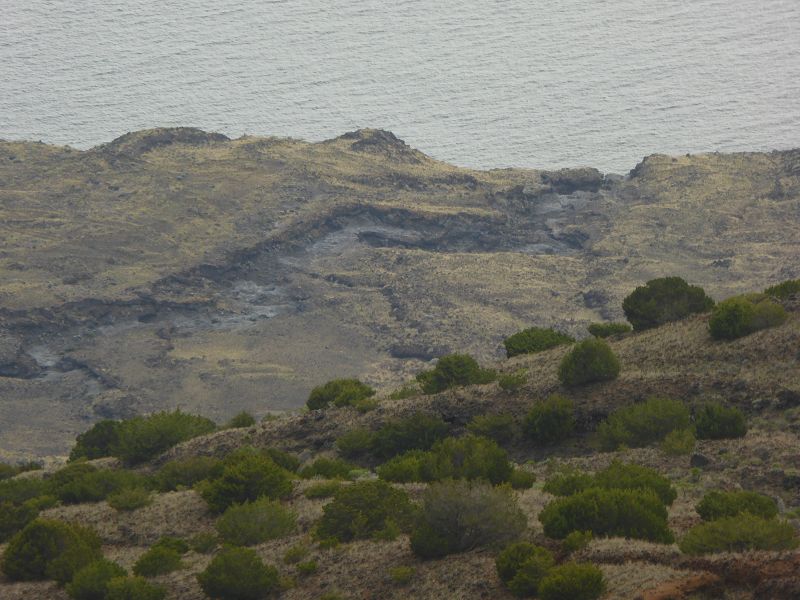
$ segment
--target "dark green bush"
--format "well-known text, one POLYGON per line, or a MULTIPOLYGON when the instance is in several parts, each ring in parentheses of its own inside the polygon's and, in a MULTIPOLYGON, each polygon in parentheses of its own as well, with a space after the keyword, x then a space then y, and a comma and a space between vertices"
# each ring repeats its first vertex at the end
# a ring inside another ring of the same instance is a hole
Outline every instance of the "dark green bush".
POLYGON ((0 543, 7 541, 10 537, 23 528, 37 517, 39 513, 39 509, 34 501, 27 501, 21 504, 16 504, 8 502, 0 502, 0 543))
POLYGON ((572 435, 575 427, 574 406, 572 401, 560 395, 552 395, 547 400, 534 404, 525 419, 523 428, 525 434, 535 445, 544 446, 556 444, 563 441, 572 435))
POLYGON ((543 547, 535 546, 526 542, 519 542, 509 545, 496 559, 496 565, 498 574, 502 580, 516 596, 525 597, 533 596, 537 594, 539 582, 556 563, 551 552, 543 547))
POLYGON ((311 464, 304 467, 300 470, 300 476, 307 479, 317 476, 328 479, 347 479, 351 471, 357 468, 357 466, 340 459, 322 458, 318 458, 311 464))
POLYGON ((131 487, 122 489, 111 494, 107 497, 107 501, 110 506, 116 510, 121 511, 132 511, 147 506, 152 503, 152 497, 150 491, 142 487, 131 487))
POLYGON ((558 496, 570 496, 576 494, 592 487, 596 487, 594 477, 586 473, 573 469, 564 469, 547 479, 543 487, 543 491, 558 496))
POLYGON ((437 416, 432 416, 422 413, 417 413, 407 418, 390 421, 383 425, 374 435, 371 451, 374 456, 381 460, 386 460, 392 457, 410 450, 427 450, 447 435, 449 429, 447 424, 437 416))
POLYGON ((660 447, 667 454, 673 456, 688 455, 692 453, 696 444, 696 438, 693 430, 689 428, 683 429, 675 430, 667 434, 662 441, 660 447))
POLYGON ((230 506, 217 521, 216 528, 221 539, 225 542, 238 546, 250 546, 269 540, 284 537, 294 531, 296 526, 296 515, 276 501, 263 498, 252 502, 247 502, 230 506))
POLYGON ((764 294, 779 299, 787 299, 794 294, 800 293, 800 279, 796 279, 794 280, 787 280, 779 284, 770 287, 764 290, 764 294))
POLYGON ((626 323, 608 322, 610 323, 593 323, 588 326, 588 331, 592 336, 600 338, 606 338, 615 335, 626 333, 631 331, 631 326, 626 323))
POLYGON ((420 516, 411 536, 412 551, 422 559, 438 558, 449 554, 468 551, 480 547, 501 547, 519 538, 527 525, 527 519, 518 506, 513 491, 507 486, 494 487, 486 482, 457 480, 434 483, 425 490, 420 516))
POLYGON ((696 509, 698 513, 704 521, 711 521, 728 517, 733 517, 746 512, 765 519, 771 519, 778 515, 777 503, 771 498, 759 493, 747 491, 737 491, 731 492, 711 491, 697 504, 696 509))
POLYGON ((349 431, 337 438, 336 443, 337 448, 340 454, 349 458, 363 458, 372 452, 375 436, 373 432, 364 428, 357 428, 349 431))
POLYGON ((599 471, 593 476, 574 470, 563 471, 547 481, 543 490, 558 496, 570 496, 591 488, 641 490, 650 490, 654 492, 665 506, 671 505, 677 497, 677 493, 670 480, 663 476, 653 469, 633 464, 626 464, 615 459, 607 468, 599 471))
POLYGON ((592 564, 580 563, 566 563, 552 568, 539 584, 539 597, 543 600, 595 600, 603 595, 607 587, 601 570, 592 564))
POLYGON ((777 326, 786 321, 787 313, 781 305, 764 295, 750 294, 727 299, 714 307, 709 323, 709 332, 714 339, 729 340, 739 338, 759 330, 777 326))
POLYGON ((734 407, 726 407, 718 403, 708 403, 700 408, 695 415, 695 426, 696 434, 699 439, 720 439, 744 437, 747 431, 747 426, 744 414, 738 409, 734 407))
POLYGON ((533 473, 517 468, 512 473, 509 479, 509 482, 514 490, 530 489, 536 481, 536 477, 533 473))
POLYGON ((741 552, 753 550, 789 550, 799 547, 796 531, 792 525, 775 519, 765 519, 745 512, 732 517, 726 517, 713 521, 703 523, 692 528, 678 544, 682 552, 693 555, 720 552, 741 552))
POLYGON ((209 433, 216 429, 214 422, 204 417, 184 413, 177 409, 173 412, 160 412, 144 417, 136 417, 122 422, 118 432, 118 441, 113 450, 114 455, 129 464, 137 464, 154 458, 179 443, 195 437, 209 433))
POLYGON ((267 448, 264 452, 279 466, 290 472, 295 473, 297 472, 301 464, 301 462, 299 458, 293 454, 279 450, 275 448, 267 448))
POLYGON ((242 411, 235 415, 225 426, 225 428, 241 428, 250 427, 256 424, 255 418, 249 413, 245 411, 242 411))
POLYGON ((360 481, 351 485, 343 486, 335 493, 333 501, 323 507, 324 512, 317 529, 317 536, 321 539, 334 539, 345 542, 362 538, 369 538, 393 525, 403 530, 408 530, 415 511, 405 492, 394 488, 383 481, 374 481, 360 481))
POLYGON ((271 458, 255 450, 246 448, 228 455, 221 475, 202 484, 200 493, 214 512, 222 512, 230 505, 255 500, 261 497, 276 499, 287 497, 292 492, 292 481, 290 473, 273 462, 271 458))
POLYGON ((367 399, 375 395, 375 390, 357 379, 353 378, 351 379, 340 379, 332 380, 320 386, 314 388, 311 392, 307 401, 307 407, 311 410, 315 410, 324 408, 331 404, 338 407, 347 406, 355 406, 367 399))
POLYGON ((172 572, 183 568, 184 566, 181 560, 181 553, 171 547, 163 545, 154 545, 138 558, 133 568, 133 574, 145 577, 152 577, 172 572))
POLYGON ((576 552, 586 547, 593 538, 592 531, 587 531, 583 532, 577 531, 573 531, 564 538, 562 542, 562 549, 566 552, 571 553, 576 552))
POLYGON ((679 320, 691 314, 705 312, 711 309, 714 303, 712 299, 707 296, 702 288, 697 286, 690 286, 686 281, 679 277, 667 277, 650 280, 643 286, 638 287, 623 300, 623 310, 627 319, 636 331, 657 327, 668 322, 679 320))
POLYGON ((690 425, 690 411, 683 403, 677 400, 661 398, 651 398, 642 403, 618 409, 609 416, 607 420, 601 423, 598 430, 601 447, 605 450, 615 450, 623 446, 628 447, 641 447, 663 440, 666 435, 673 431, 688 429, 690 425))
POLYGON ((50 482, 42 479, 26 477, 27 478, 17 478, 0 481, 0 502, 4 502, 17 505, 40 496, 50 494, 50 482))
POLYGON ((139 474, 124 470, 95 469, 89 465, 81 463, 75 463, 55 473, 51 480, 53 494, 66 504, 73 504, 87 502, 98 502, 107 498, 111 495, 129 488, 142 488, 146 483, 146 479, 139 474))
POLYGON ((133 577, 120 577, 112 579, 108 582, 106 600, 163 600, 166 596, 166 591, 163 586, 151 583, 142 577, 135 576, 133 577))
POLYGON ((548 504, 539 514, 539 519, 543 525, 545 535, 552 538, 563 539, 573 531, 591 531, 594 536, 616 536, 636 538, 665 543, 671 543, 674 539, 667 526, 667 512, 662 500, 650 489, 611 489, 591 488, 574 495, 557 499, 548 504))
POLYGON ((202 554, 207 554, 213 552, 219 544, 219 540, 215 534, 210 532, 202 532, 197 534, 196 534, 190 538, 188 543, 190 548, 195 552, 202 554))
POLYGON ((465 354, 450 354, 440 358, 433 369, 419 373, 416 380, 421 384, 422 391, 426 394, 435 394, 454 387, 490 383, 496 379, 496 371, 481 368, 475 359, 465 354))
POLYGON ((190 548, 189 543, 182 539, 171 536, 162 536, 152 547, 161 547, 173 550, 180 555, 186 554, 190 548))
POLYGON ((475 416, 467 426, 467 430, 474 435, 492 439, 499 444, 503 444, 512 441, 515 436, 516 430, 516 422, 513 416, 509 414, 493 414, 491 415, 481 415, 475 416))
POLYGON ((3 554, 1 566, 3 572, 11 581, 53 579, 62 584, 70 581, 75 573, 92 562, 101 558, 100 549, 100 542, 96 535, 89 529, 53 520, 36 519, 12 537, 3 554))
POLYGON ((91 460, 112 455, 119 441, 119 432, 121 424, 119 421, 111 420, 101 420, 94 425, 88 430, 77 437, 76 444, 73 448, 70 454, 69 460, 74 461, 83 458, 91 460))
POLYGON ((513 472, 513 468, 508 459, 508 454, 491 439, 468 435, 461 438, 446 438, 436 443, 429 452, 415 451, 396 457, 378 469, 378 474, 382 479, 399 482, 420 481, 431 482, 450 478, 455 479, 484 479, 496 484, 509 480, 513 472))
POLYGON ((304 497, 311 499, 316 499, 333 497, 342 485, 341 481, 329 481, 327 482, 322 482, 308 487, 304 492, 304 497))
POLYGON ((77 572, 72 580, 66 587, 67 594, 74 600, 105 600, 109 581, 117 577, 123 577, 128 574, 122 567, 115 563, 106 559, 100 559, 86 566, 77 572))
POLYGON ((503 343, 506 350, 507 357, 510 358, 517 355, 540 352, 554 347, 559 345, 572 343, 576 340, 570 336, 549 328, 532 327, 514 334, 505 339, 503 343))
POLYGON ((223 470, 223 463, 220 459, 204 456, 196 456, 183 459, 174 460, 167 462, 160 468, 155 477, 155 483, 158 490, 162 492, 174 491, 183 488, 190 488, 200 481, 220 476, 223 470))
POLYGON ((590 383, 616 379, 620 371, 620 363, 610 347, 604 340, 597 338, 588 338, 576 344, 565 356, 560 363, 558 373, 559 379, 563 385, 570 387, 578 386, 590 383))
POLYGON ((289 564, 294 564, 298 563, 308 556, 309 552, 309 548, 305 545, 301 544, 297 544, 287 549, 283 556, 284 563, 289 564))
POLYGON ((279 573, 274 567, 264 564, 253 550, 246 548, 229 547, 224 549, 214 558, 206 569, 197 576, 200 585, 206 595, 213 599, 228 600, 260 600, 280 589, 279 573))
POLYGON ((18 470, 14 467, 6 463, 0 463, 0 481, 8 479, 14 476, 18 473, 18 470))

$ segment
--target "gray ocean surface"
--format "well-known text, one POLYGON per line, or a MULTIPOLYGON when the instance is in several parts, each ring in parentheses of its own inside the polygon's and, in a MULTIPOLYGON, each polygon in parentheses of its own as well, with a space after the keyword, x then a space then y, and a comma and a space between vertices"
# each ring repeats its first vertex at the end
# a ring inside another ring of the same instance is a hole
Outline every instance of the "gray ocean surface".
POLYGON ((87 149, 129 131, 156 126, 194 126, 236 137, 243 134, 288 136, 317 141, 361 127, 386 128, 433 157, 467 167, 553 167, 589 165, 611 172, 628 172, 645 154, 778 149, 800 146, 800 0, 356 0, 0 0, 0 138, 37 140, 87 149))

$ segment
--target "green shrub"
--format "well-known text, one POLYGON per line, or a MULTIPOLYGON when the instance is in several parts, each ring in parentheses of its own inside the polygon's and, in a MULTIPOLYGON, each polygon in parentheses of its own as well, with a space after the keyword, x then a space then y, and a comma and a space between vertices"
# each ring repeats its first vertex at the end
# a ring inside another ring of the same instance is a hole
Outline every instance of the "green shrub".
POLYGON ((759 493, 747 491, 722 492, 717 491, 711 491, 705 495, 695 508, 704 521, 711 521, 728 517, 733 517, 746 512, 762 518, 769 519, 776 517, 778 513, 777 503, 771 498, 759 493))
POLYGON ((605 594, 606 584, 602 572, 599 568, 591 564, 581 563, 566 563, 552 568, 539 584, 539 597, 543 600, 595 600, 605 594))
POLYGON ((184 488, 190 488, 200 481, 220 476, 223 469, 223 463, 220 459, 204 456, 197 456, 187 458, 168 461, 161 467, 155 476, 155 482, 158 490, 164 492, 172 491, 184 488))
POLYGON ((121 424, 119 421, 111 420, 101 420, 95 424, 88 430, 77 437, 76 444, 70 453, 69 460, 74 461, 83 458, 91 460, 112 455, 119 441, 119 432, 121 424))
POLYGON ((129 464, 137 464, 154 458, 179 443, 198 436, 210 433, 216 429, 214 422, 204 417, 184 413, 177 409, 173 412, 161 412, 146 416, 139 416, 122 422, 118 432, 118 441, 113 450, 114 455, 129 464))
POLYGON ((387 399, 394 400, 400 400, 410 398, 421 394, 421 390, 417 382, 412 382, 406 384, 390 393, 387 399))
POLYGON ((262 542, 287 536, 295 530, 296 524, 296 515, 276 501, 263 498, 252 502, 247 502, 230 506, 218 520, 216 526, 218 532, 221 539, 226 542, 238 546, 248 546, 258 544, 262 542))
POLYGON ((638 287, 623 300, 623 310, 627 319, 636 331, 657 327, 665 323, 682 319, 692 314, 705 312, 711 309, 714 303, 712 299, 707 296, 702 288, 697 286, 690 286, 686 281, 679 277, 667 277, 650 280, 643 286, 638 287))
POLYGON ((112 579, 108 582, 106 600, 163 600, 166 596, 166 591, 163 586, 151 583, 142 577, 135 576, 133 577, 120 577, 112 579))
POLYGON ((8 479, 16 475, 18 472, 16 468, 6 463, 0 463, 0 481, 8 479))
POLYGON ((508 454, 491 439, 468 435, 461 438, 446 438, 436 443, 429 452, 413 451, 395 458, 378 468, 378 474, 382 479, 398 482, 421 481, 430 482, 449 478, 458 479, 484 479, 496 484, 509 480, 513 472, 513 468, 508 459, 508 454))
POLYGON ((535 596, 537 592, 539 583, 544 576, 556 563, 550 550, 525 542, 518 542, 510 545, 498 555, 495 562, 499 577, 510 589, 516 595, 522 597, 535 596))
POLYGON ((610 347, 604 340, 597 338, 587 338, 574 346, 564 357, 559 366, 558 376, 562 384, 568 387, 573 387, 595 382, 614 380, 620 372, 620 363, 610 347))
POLYGON ((416 568, 409 566, 400 566, 389 569, 389 577, 394 584, 402 586, 410 583, 416 572, 416 568))
POLYGON ((405 492, 394 488, 383 481, 360 481, 340 488, 336 493, 333 500, 323 507, 324 514, 317 527, 317 536, 321 539, 334 539, 345 542, 355 539, 370 538, 393 524, 404 531, 408 530, 415 511, 405 492))
POLYGON ((667 526, 667 512, 662 500, 650 489, 611 489, 591 488, 574 495, 557 499, 549 503, 539 514, 539 520, 543 524, 545 536, 561 540, 573 531, 591 531, 594 536, 617 536, 635 538, 670 544, 674 539, 667 526))
POLYGON ((314 388, 311 392, 307 401, 307 407, 311 410, 315 410, 324 408, 331 404, 338 407, 355 405, 375 395, 375 390, 357 379, 353 378, 351 379, 340 379, 332 380, 320 386, 314 388))
POLYGON ((556 444, 563 441, 572 435, 575 427, 574 406, 572 401, 560 395, 552 395, 547 400, 534 404, 525 419, 523 428, 526 436, 538 446, 544 446, 556 444))
POLYGON ((147 506, 152 503, 152 497, 150 492, 142 487, 135 487, 131 488, 125 488, 111 494, 107 497, 107 501, 110 506, 116 510, 121 511, 132 511, 147 506))
POLYGON ((122 567, 115 563, 106 559, 100 559, 84 567, 76 573, 73 579, 66 587, 67 594, 74 600, 105 600, 109 581, 117 577, 123 577, 128 574, 122 567))
POLYGON ((422 391, 426 394, 435 394, 454 387, 490 383, 496 379, 496 371, 481 368, 475 359, 465 354, 450 354, 440 358, 433 369, 419 373, 416 380, 421 384, 422 391))
POLYGON ((634 464, 626 464, 615 459, 607 468, 596 473, 594 479, 594 485, 606 489, 653 490, 664 505, 668 506, 672 504, 677 497, 677 493, 670 480, 663 476, 653 469, 634 464))
POLYGON ((318 476, 328 479, 347 479, 351 471, 357 468, 357 466, 340 459, 322 458, 318 458, 311 464, 305 467, 300 470, 300 476, 307 479, 318 476))
POLYGON ((214 558, 206 569, 197 576, 198 580, 203 591, 211 598, 225 600, 261 600, 270 594, 279 590, 280 586, 279 573, 274 567, 265 565, 253 550, 246 548, 229 547, 224 549, 214 558))
POLYGON ((304 496, 309 499, 316 499, 332 497, 342 486, 341 482, 337 481, 327 481, 309 486, 304 492, 304 496))
POLYGON ((726 407, 717 403, 709 403, 700 408, 695 415, 695 428, 697 437, 701 439, 720 439, 744 437, 747 431, 747 426, 744 414, 738 409, 734 407, 726 407))
POLYGON ((147 481, 140 475, 129 471, 104 469, 100 470, 83 463, 75 463, 55 473, 50 481, 53 493, 65 504, 72 504, 88 502, 99 502, 122 490, 135 487, 143 487, 147 481))
POLYGON ((573 531, 564 538, 562 542, 562 548, 565 552, 570 553, 576 552, 586 547, 590 543, 593 538, 592 531, 573 531))
POLYGON ((283 561, 287 564, 294 564, 300 562, 309 554, 309 550, 307 546, 300 544, 288 548, 283 556, 283 561))
POLYGON ((800 293, 800 279, 796 279, 794 280, 787 280, 779 284, 770 287, 764 290, 764 294, 779 299, 787 299, 794 294, 800 293))
POLYGON ((516 429, 516 423, 514 417, 509 414, 494 414, 490 415, 481 415, 475 416, 467 426, 467 430, 474 435, 489 438, 500 444, 508 443, 515 437, 516 429))
POLYGON ((534 484, 536 480, 536 476, 532 473, 518 468, 512 472, 509 481, 513 489, 517 490, 530 489, 534 484))
POLYGON ((732 517, 726 517, 697 525, 690 530, 678 544, 682 552, 693 555, 720 552, 742 552, 752 550, 790 550, 798 547, 798 541, 794 527, 787 523, 774 519, 765 519, 745 512, 732 517))
POLYGON ((696 440, 695 435, 692 429, 687 428, 672 431, 665 436, 661 443, 661 448, 664 453, 668 455, 675 456, 688 455, 692 453, 696 444, 696 440))
POLYGON ((21 504, 16 504, 8 502, 0 502, 0 543, 3 543, 37 517, 39 513, 39 509, 34 501, 29 500, 21 504))
POLYGON ((588 326, 588 331, 592 336, 600 338, 606 338, 615 335, 626 333, 631 331, 631 326, 626 323, 611 322, 607 323, 593 323, 588 326))
POLYGON ((3 554, 1 566, 3 572, 11 581, 53 579, 62 584, 70 581, 75 573, 92 562, 100 558, 100 542, 96 535, 89 529, 53 520, 35 519, 12 537, 3 554))
POLYGON ((381 460, 386 460, 392 457, 410 450, 427 450, 447 435, 449 427, 439 416, 432 416, 422 413, 416 413, 407 418, 390 421, 383 425, 374 435, 371 451, 374 456, 381 460))
POLYGON ((235 415, 225 426, 225 428, 244 428, 254 426, 256 422, 255 418, 249 413, 245 411, 242 411, 235 415))
POLYGON ((523 368, 510 373, 500 374, 498 377, 498 383, 500 388, 506 391, 515 391, 526 385, 528 378, 528 374, 527 370, 523 368))
POLYGON ((739 338, 759 330, 777 326, 783 323, 787 318, 787 313, 781 305, 765 296, 752 294, 729 298, 714 307, 709 323, 709 332, 714 339, 727 340, 739 338))
POLYGON ((191 550, 200 554, 207 554, 213 552, 219 544, 218 538, 215 533, 207 532, 202 532, 196 534, 190 538, 188 543, 191 550))
POLYGON ((296 565, 297 572, 301 575, 306 576, 311 575, 317 572, 318 566, 317 562, 312 560, 312 561, 301 562, 296 565))
POLYGON ((16 478, 0 481, 0 502, 18 505, 37 497, 47 495, 51 493, 51 487, 50 482, 37 478, 16 478))
POLYGON ((513 492, 509 486, 494 487, 487 482, 455 480, 431 484, 424 492, 420 516, 411 536, 411 548, 416 555, 424 559, 438 558, 450 554, 468 551, 480 547, 501 547, 519 538, 527 525, 525 514, 519 509, 513 492))
POLYGON ((372 431, 364 428, 357 428, 346 432, 336 440, 336 445, 340 454, 348 458, 362 458, 369 454, 372 450, 375 436, 372 431))
POLYGON ((171 547, 163 545, 154 545, 138 558, 133 568, 133 574, 145 577, 152 577, 172 572, 183 568, 184 566, 181 560, 181 553, 171 547))
POLYGON ((292 490, 292 476, 284 469, 275 464, 271 458, 252 449, 245 448, 229 455, 226 459, 222 473, 217 477, 202 484, 201 494, 213 512, 222 512, 230 505, 255 500, 263 496, 272 499, 280 499, 288 496, 292 490))
POLYGON ((290 472, 295 473, 297 472, 301 464, 301 462, 299 458, 293 454, 279 450, 275 448, 267 448, 263 452, 279 466, 290 472))
POLYGON ((572 468, 566 468, 547 479, 543 487, 543 491, 558 496, 570 496, 578 493, 595 486, 594 477, 588 474, 572 468))
POLYGON ((675 430, 684 430, 690 428, 690 411, 681 401, 663 398, 651 398, 642 403, 618 409, 609 416, 607 420, 601 423, 598 430, 601 447, 605 450, 615 450, 623 446, 630 447, 641 447, 663 440, 666 435, 675 430))
POLYGON ((540 352, 554 347, 559 345, 572 343, 576 340, 570 336, 549 328, 532 327, 514 334, 507 338, 503 342, 506 352, 508 358, 518 355, 540 352))

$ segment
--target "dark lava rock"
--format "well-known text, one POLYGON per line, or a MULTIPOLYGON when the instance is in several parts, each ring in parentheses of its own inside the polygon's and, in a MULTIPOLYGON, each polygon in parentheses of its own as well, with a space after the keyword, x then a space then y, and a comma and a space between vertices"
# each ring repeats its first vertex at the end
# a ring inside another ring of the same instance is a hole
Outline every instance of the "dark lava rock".
POLYGON ((690 459, 690 467, 696 468, 701 468, 706 466, 711 463, 710 459, 703 455, 698 453, 693 453, 690 459))
POLYGON ((542 173, 541 178, 543 184, 547 185, 556 193, 562 195, 568 195, 578 191, 597 192, 604 183, 604 178, 602 173, 595 168, 568 168, 555 171, 542 173))
POLYGON ((195 145, 207 144, 215 142, 226 142, 231 140, 227 136, 217 133, 209 133, 196 128, 184 127, 176 127, 174 128, 159 128, 124 134, 107 144, 99 146, 95 150, 104 154, 117 155, 124 155, 138 157, 156 148, 178 143, 182 144, 195 145))

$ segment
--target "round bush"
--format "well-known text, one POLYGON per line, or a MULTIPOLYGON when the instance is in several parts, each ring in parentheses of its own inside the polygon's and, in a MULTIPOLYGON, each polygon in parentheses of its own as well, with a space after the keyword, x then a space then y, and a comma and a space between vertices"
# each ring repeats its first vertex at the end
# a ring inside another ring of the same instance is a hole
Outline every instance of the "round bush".
POLYGON ((594 478, 594 485, 606 489, 649 490, 654 492, 665 506, 671 505, 677 497, 677 492, 668 478, 661 475, 654 469, 634 464, 626 464, 615 459, 607 468, 597 472, 594 478))
POLYGON ((146 416, 135 417, 122 422, 118 431, 118 440, 113 453, 117 457, 129 464, 137 464, 154 458, 179 443, 198 436, 216 431, 216 423, 204 417, 184 413, 177 409, 173 412, 161 412, 146 416))
POLYGON ((665 454, 672 456, 688 455, 692 453, 696 444, 696 438, 692 429, 677 429, 667 434, 662 441, 660 447, 665 454))
POLYGON ((709 403, 700 408, 695 415, 695 428, 697 437, 701 439, 723 439, 744 437, 747 431, 747 426, 744 414, 734 407, 726 407, 717 403, 709 403))
POLYGON ((434 369, 422 372, 417 375, 417 379, 421 386, 422 390, 425 394, 435 394, 450 388, 469 385, 490 383, 496 379, 496 374, 493 370, 482 369, 474 358, 465 354, 451 354, 440 358, 434 369))
POLYGON ((112 455, 114 450, 118 443, 119 437, 120 422, 113 420, 103 420, 98 422, 85 432, 79 435, 76 440, 76 444, 70 453, 69 460, 72 461, 82 458, 91 460, 112 455))
POLYGON ((572 401, 562 396, 552 395, 547 400, 534 404, 527 416, 524 423, 524 433, 536 445, 543 446, 556 444, 563 441, 572 435, 575 427, 574 406, 572 401))
POLYGON ((105 600, 109 581, 117 577, 123 577, 127 575, 125 569, 113 562, 106 559, 101 559, 91 563, 77 572, 70 583, 65 587, 68 595, 75 600, 105 600))
POLYGON ((759 330, 777 326, 786 321, 787 314, 784 308, 778 303, 763 295, 753 294, 729 298, 714 307, 709 323, 709 332, 714 339, 727 340, 739 338, 759 330))
POLYGON ((324 513, 317 527, 317 536, 322 539, 336 539, 340 541, 350 541, 354 539, 367 538, 387 529, 392 523, 403 530, 407 530, 410 525, 414 510, 405 492, 394 488, 383 481, 360 481, 350 485, 341 487, 334 495, 334 499, 323 508, 324 513))
POLYGON ((256 424, 255 418, 249 413, 245 411, 242 411, 235 415, 225 426, 227 428, 241 428, 250 427, 256 424))
POLYGON ((705 312, 711 309, 714 303, 712 299, 707 296, 701 287, 689 285, 686 281, 679 277, 667 277, 650 280, 643 286, 638 287, 623 300, 623 310, 627 319, 636 331, 652 328, 668 322, 679 320, 691 314, 705 312))
POLYGON ((495 563, 498 575, 503 582, 507 584, 515 575, 524 562, 534 555, 538 547, 528 542, 515 542, 506 547, 495 559, 495 563))
POLYGON ((770 287, 764 290, 764 294, 779 299, 787 299, 793 295, 800 293, 800 279, 796 279, 794 280, 787 280, 779 284, 770 287))
POLYGON ((242 546, 254 545, 272 539, 276 539, 288 535, 294 531, 296 520, 294 513, 284 507, 278 502, 263 498, 252 502, 230 506, 217 522, 216 527, 220 537, 224 541, 233 545, 242 546))
POLYGON ((695 508, 704 521, 711 521, 727 517, 733 517, 746 512, 765 519, 770 519, 778 516, 778 508, 776 503, 772 498, 755 492, 745 491, 726 492, 712 491, 705 495, 695 508))
POLYGON ((499 444, 503 444, 509 442, 514 438, 516 429, 516 423, 514 417, 509 414, 495 414, 491 415, 481 415, 475 416, 467 426, 468 431, 475 435, 489 438, 495 441, 499 444))
POLYGON ((447 436, 449 429, 447 424, 438 416, 433 416, 422 413, 415 413, 409 417, 390 421, 383 425, 374 435, 372 443, 372 453, 377 459, 385 460, 410 450, 426 450, 430 448, 438 441, 447 436))
POLYGON ((133 574, 145 577, 152 577, 172 572, 183 568, 183 564, 181 560, 181 554, 173 548, 162 545, 154 545, 149 549, 138 559, 133 568, 133 574))
POLYGON ((164 587, 160 585, 152 584, 142 577, 120 577, 112 579, 108 582, 106 600, 163 600, 166 596, 166 591, 164 587))
POLYGON ((690 412, 687 406, 680 401, 666 398, 651 398, 642 403, 618 409, 599 425, 598 431, 601 448, 605 450, 615 450, 622 446, 631 447, 642 447, 652 443, 661 441, 669 433, 676 430, 684 430, 690 428, 690 412))
POLYGON ((315 460, 312 464, 308 465, 300 470, 300 476, 304 478, 322 477, 328 479, 347 479, 351 471, 357 468, 356 466, 343 460, 327 458, 322 457, 315 460))
POLYGON ((326 408, 330 403, 338 407, 355 405, 375 395, 375 390, 357 379, 352 378, 350 379, 340 379, 332 380, 320 386, 315 387, 311 392, 307 401, 307 407, 311 410, 326 408))
POLYGON ((548 328, 531 327, 514 334, 504 340, 503 344, 506 350, 507 357, 510 358, 517 355, 540 352, 562 344, 567 344, 572 343, 576 340, 570 336, 548 328))
POLYGON ((555 562, 553 555, 549 550, 526 542, 518 542, 507 547, 496 559, 496 567, 501 580, 505 582, 514 594, 521 597, 535 596, 538 590, 538 585, 546 573, 554 566, 555 562))
POLYGON ((594 565, 583 563, 566 563, 552 568, 539 584, 539 597, 543 600, 594 600, 602 596, 606 588, 605 581, 601 570, 594 565))
POLYGON ((262 496, 274 499, 286 498, 292 491, 292 479, 289 473, 277 465, 268 457, 251 449, 244 449, 230 455, 226 460, 224 468, 220 476, 203 484, 201 494, 213 511, 222 512, 232 504, 256 500, 262 496))
POLYGON ((223 470, 223 461, 217 458, 202 456, 196 456, 167 462, 160 468, 155 477, 156 485, 159 491, 165 492, 172 491, 182 488, 190 488, 198 482, 220 476, 223 470))
POLYGON ((590 383, 616 379, 620 371, 620 363, 610 347, 604 340, 597 338, 588 338, 575 345, 571 351, 565 355, 560 364, 558 375, 562 384, 569 387, 578 386, 590 383))
POLYGON ((253 550, 246 548, 227 547, 223 549, 211 562, 207 568, 196 577, 206 595, 213 599, 226 600, 260 600, 279 589, 279 574, 276 568, 264 564, 253 550))
POLYGON ((703 523, 692 528, 679 543, 680 551, 692 555, 721 552, 741 552, 753 550, 789 550, 799 547, 796 531, 792 525, 775 519, 765 519, 745 512, 732 517, 726 517, 713 521, 703 523))
POLYGON ((101 557, 99 540, 92 530, 54 520, 36 519, 12 537, 3 554, 2 561, 2 571, 11 580, 18 581, 52 579, 62 584, 70 581, 76 572, 101 557))
POLYGON ((152 503, 152 497, 150 492, 142 487, 134 487, 132 488, 126 488, 112 494, 107 497, 108 504, 113 508, 119 511, 132 511, 147 506, 152 503))

